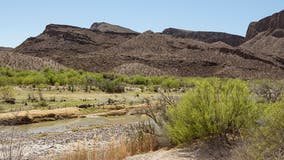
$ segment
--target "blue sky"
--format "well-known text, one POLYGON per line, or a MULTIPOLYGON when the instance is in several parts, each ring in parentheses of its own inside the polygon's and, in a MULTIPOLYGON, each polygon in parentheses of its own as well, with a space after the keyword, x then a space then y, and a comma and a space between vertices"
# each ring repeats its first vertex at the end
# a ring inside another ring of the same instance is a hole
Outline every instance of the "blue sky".
POLYGON ((99 22, 103 21, 127 27, 140 32, 151 29, 152 30, 158 32, 168 27, 173 27, 191 30, 219 31, 242 35, 245 35, 246 30, 249 23, 284 9, 284 0, 99 0, 44 0, 1 0, 0 21, 0 46, 6 46, 15 47, 29 37, 38 35, 43 31, 46 25, 52 23, 73 25, 88 28, 94 22, 99 22))

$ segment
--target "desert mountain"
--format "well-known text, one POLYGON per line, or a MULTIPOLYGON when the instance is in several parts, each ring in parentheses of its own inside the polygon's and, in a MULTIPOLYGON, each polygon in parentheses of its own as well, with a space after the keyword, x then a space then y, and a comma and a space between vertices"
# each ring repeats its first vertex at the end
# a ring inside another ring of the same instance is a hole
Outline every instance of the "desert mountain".
POLYGON ((242 46, 242 47, 258 54, 262 54, 267 55, 273 57, 277 60, 282 62, 284 65, 284 10, 280 12, 267 17, 262 19, 257 22, 253 22, 249 25, 246 36, 246 41, 242 46))
POLYGON ((129 39, 137 35, 136 33, 110 33, 98 31, 94 31, 89 29, 81 28, 73 26, 61 25, 51 24, 46 26, 46 28, 43 33, 36 37, 29 38, 23 43, 14 50, 27 53, 33 53, 37 52, 37 54, 42 54, 58 52, 80 53, 85 53, 99 50, 111 47, 129 39))
POLYGON ((238 46, 244 42, 244 37, 221 32, 214 32, 196 31, 191 31, 173 28, 167 28, 161 33, 171 35, 175 37, 182 38, 188 38, 197 40, 209 43, 220 42, 222 42, 232 46, 238 46))
POLYGON ((182 38, 175 38, 171 36, 157 33, 143 33, 125 42, 113 47, 104 50, 97 54, 113 57, 108 60, 113 62, 112 64, 108 64, 106 70, 112 70, 113 67, 115 71, 124 74, 137 74, 137 70, 143 73, 168 74, 182 76, 208 76, 231 77, 253 78, 268 77, 280 77, 284 73, 282 69, 279 69, 283 66, 263 57, 257 56, 250 52, 241 49, 225 48, 195 40, 182 38), (272 70, 279 75, 271 73, 272 70), (141 70, 141 65, 145 68, 141 70))
POLYGON ((162 33, 156 33, 149 31, 140 34, 135 32, 131 32, 127 29, 114 25, 96 23, 89 29, 63 25, 48 25, 42 34, 36 37, 29 38, 13 51, 29 55, 48 58, 53 60, 68 67, 85 70, 93 72, 115 72, 125 74, 164 75, 191 76, 208 76, 229 77, 252 78, 284 78, 284 65, 283 61, 262 54, 258 54, 253 51, 244 47, 234 48, 244 41, 243 37, 224 33, 208 32, 194 32, 175 29, 167 29, 162 33), (107 26, 106 28, 101 26, 107 26))
POLYGON ((138 33, 130 29, 116 25, 114 25, 104 22, 100 22, 102 23, 94 23, 92 24, 90 29, 92 30, 104 32, 108 32, 121 33, 135 33, 133 34, 138 33))
POLYGON ((29 38, 25 41, 19 46, 14 49, 15 52, 17 52, 39 57, 44 57, 52 59, 66 66, 75 68, 79 69, 84 69, 88 67, 82 62, 77 59, 85 55, 90 52, 94 52, 114 46, 119 44, 137 35, 137 33, 113 33, 97 31, 92 30, 73 26, 61 25, 49 24, 46 28, 43 33, 36 37, 29 38))

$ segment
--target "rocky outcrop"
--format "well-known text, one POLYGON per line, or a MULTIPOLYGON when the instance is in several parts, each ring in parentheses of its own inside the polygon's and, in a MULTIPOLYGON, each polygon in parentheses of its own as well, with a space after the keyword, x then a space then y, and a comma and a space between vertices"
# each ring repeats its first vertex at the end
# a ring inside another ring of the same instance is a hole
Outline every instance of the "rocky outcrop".
MULTIPOLYGON (((284 29, 284 10, 281 11, 270 16, 266 17, 262 19, 257 22, 251 22, 249 26, 246 35, 246 41, 251 39, 257 35, 258 33, 266 31, 272 31, 276 29, 284 29)), ((278 35, 277 33, 276 36, 278 35)))
POLYGON ((126 33, 111 33, 107 32, 95 31, 89 29, 72 26, 51 24, 46 26, 46 28, 43 33, 36 37, 29 38, 20 45, 12 51, 24 54, 43 58, 43 57, 51 59, 68 67, 78 69, 82 69, 92 71, 92 67, 89 67, 94 64, 89 64, 83 61, 77 61, 81 58, 88 57, 87 60, 89 61, 88 53, 93 52, 97 53, 102 50, 112 47, 130 39, 138 34, 126 33))
POLYGON ((192 31, 177 29, 173 28, 170 28, 166 29, 161 33, 171 35, 175 37, 182 38, 188 38, 197 40, 209 43, 219 42, 217 41, 223 42, 232 46, 238 46, 244 42, 244 37, 236 35, 228 34, 229 33, 215 32, 210 32, 196 31, 192 31))
POLYGON ((90 29, 92 30, 104 32, 108 32, 121 33, 131 33, 136 34, 138 33, 128 28, 123 27, 116 25, 110 24, 105 22, 97 23, 98 22, 92 24, 90 29))
POLYGON ((240 46, 243 48, 260 55, 265 55, 273 58, 277 61, 284 58, 284 10, 280 12, 279 12, 267 17, 262 19, 257 22, 252 22, 249 26, 247 32, 246 38, 246 42, 240 46))
POLYGON ((108 48, 118 44, 131 38, 136 35, 116 33, 104 33, 99 31, 95 31, 83 28, 72 26, 51 24, 46 26, 46 28, 43 33, 36 37, 29 38, 14 50, 23 53, 30 53, 37 52, 38 54, 42 53, 55 52, 60 52, 79 53, 85 53, 102 49, 108 48))

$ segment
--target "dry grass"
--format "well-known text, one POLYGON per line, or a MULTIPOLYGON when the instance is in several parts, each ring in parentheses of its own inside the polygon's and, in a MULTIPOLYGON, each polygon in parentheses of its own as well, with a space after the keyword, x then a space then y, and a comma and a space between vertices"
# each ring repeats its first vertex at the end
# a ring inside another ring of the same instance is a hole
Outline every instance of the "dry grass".
MULTIPOLYGON (((121 160, 129 156, 135 155, 136 154, 143 153, 155 150, 157 148, 158 144, 155 136, 151 134, 142 132, 136 132, 138 133, 134 136, 130 136, 133 138, 127 138, 124 136, 122 136, 116 140, 114 139, 109 143, 104 146, 100 147, 95 147, 91 149, 89 149, 84 145, 78 143, 76 150, 65 154, 60 158, 57 160, 121 160)), ((96 142, 99 140, 94 139, 94 146, 96 146, 96 142)))
POLYGON ((72 118, 76 117, 80 114, 80 110, 77 108, 61 108, 63 109, 45 110, 36 110, 24 111, 16 112, 4 113, 0 114, 0 124, 10 125, 21 124, 33 123, 35 122, 61 119, 68 118, 72 118))
POLYGON ((25 138, 23 137, 20 138, 22 139, 15 139, 15 135, 16 131, 13 126, 13 128, 9 134, 5 134, 0 136, 0 159, 3 160, 22 160, 24 155, 24 149, 25 147, 24 142, 23 144, 25 138))

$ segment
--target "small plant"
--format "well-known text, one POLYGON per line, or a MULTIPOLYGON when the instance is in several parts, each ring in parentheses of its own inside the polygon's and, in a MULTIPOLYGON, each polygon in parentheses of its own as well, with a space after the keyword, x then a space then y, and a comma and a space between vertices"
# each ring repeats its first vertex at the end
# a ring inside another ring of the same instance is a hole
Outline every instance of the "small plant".
POLYGON ((284 90, 284 86, 283 82, 271 81, 262 81, 259 83, 257 83, 252 86, 252 90, 256 93, 256 95, 263 99, 266 102, 270 102, 274 103, 274 102, 282 100, 281 99, 281 94, 283 94, 284 90))
POLYGON ((9 86, 3 86, 5 87, 0 87, 0 96, 3 101, 7 103, 14 104, 15 104, 15 100, 17 100, 13 97, 15 96, 15 92, 13 88, 9 86))
POLYGON ((34 102, 38 101, 36 97, 35 97, 33 93, 29 93, 28 96, 27 101, 30 102, 34 102))
POLYGON ((108 98, 107 103, 109 105, 111 105, 117 103, 118 101, 114 99, 110 98, 108 98))
POLYGON ((42 91, 39 89, 38 93, 39 101, 45 101, 44 97, 43 96, 42 91))
POLYGON ((37 107, 47 107, 48 105, 49 104, 45 101, 39 101, 36 106, 37 107))
POLYGON ((56 100, 55 96, 51 97, 50 97, 49 101, 52 102, 56 102, 56 100))
POLYGON ((149 91, 158 93, 159 91, 159 87, 161 86, 156 85, 152 85, 148 87, 148 89, 149 91))
POLYGON ((139 85, 148 85, 149 83, 149 79, 147 77, 139 75, 134 75, 136 76, 132 76, 130 79, 130 83, 132 84, 139 85))

